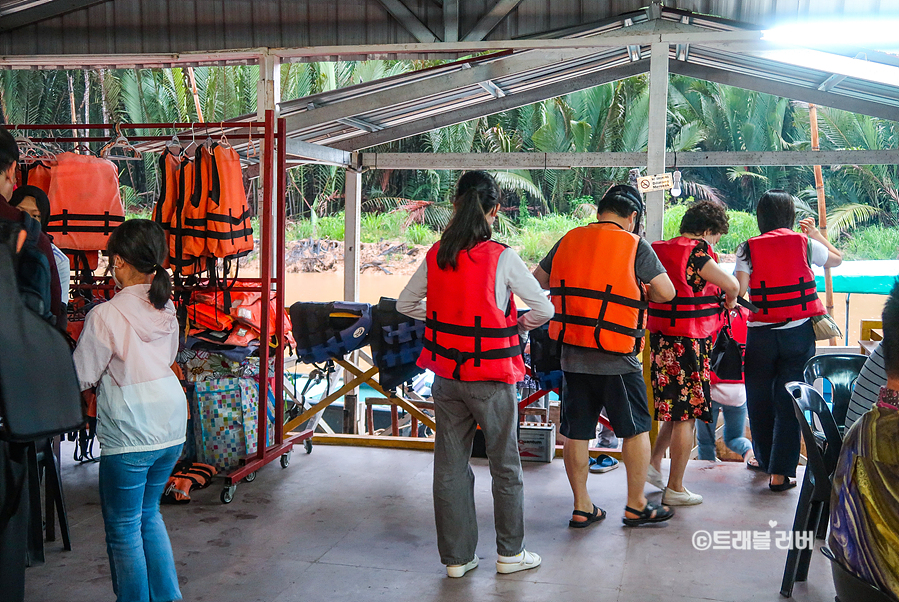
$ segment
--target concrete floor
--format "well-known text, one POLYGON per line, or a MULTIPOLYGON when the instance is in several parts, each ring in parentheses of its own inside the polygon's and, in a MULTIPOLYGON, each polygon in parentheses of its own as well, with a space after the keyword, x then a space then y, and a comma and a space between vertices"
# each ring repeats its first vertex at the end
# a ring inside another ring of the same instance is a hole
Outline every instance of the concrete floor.
MULTIPOLYGON (((197 493, 189 506, 164 506, 185 600, 225 602, 321 602, 339 600, 446 601, 497 600, 570 602, 719 601, 777 601, 786 552, 775 549, 768 551, 696 551, 690 540, 696 530, 769 530, 769 521, 778 521, 774 531, 790 527, 799 489, 782 494, 768 492, 764 478, 736 464, 691 463, 686 480, 690 489, 706 496, 704 505, 681 509, 670 523, 633 529, 624 528, 620 520, 624 506, 625 469, 589 477, 594 501, 609 511, 606 521, 583 531, 568 529, 570 494, 560 458, 549 464, 524 464, 528 548, 543 555, 544 563, 539 569, 506 576, 496 575, 489 474, 484 460, 475 460, 482 565, 462 579, 447 579, 437 554, 431 502, 431 454, 425 452, 317 446, 311 456, 294 452, 291 465, 284 471, 275 463, 261 470, 254 483, 240 485, 230 506, 219 503, 219 484, 197 493)), ((64 448, 63 470, 74 551, 64 553, 59 542, 47 544, 47 563, 27 571, 27 601, 97 602, 113 600, 97 491, 97 465, 72 465, 70 448, 64 448)), ((827 560, 816 550, 808 583, 796 584, 794 600, 830 602, 835 598, 827 560)))

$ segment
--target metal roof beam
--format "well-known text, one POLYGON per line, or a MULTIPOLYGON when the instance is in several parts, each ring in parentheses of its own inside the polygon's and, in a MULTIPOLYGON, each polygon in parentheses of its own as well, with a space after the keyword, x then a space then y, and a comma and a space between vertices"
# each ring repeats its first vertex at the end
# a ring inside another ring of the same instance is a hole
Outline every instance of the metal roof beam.
POLYGON ((538 55, 532 54, 515 54, 447 74, 427 78, 414 83, 383 90, 377 90, 377 86, 373 86, 374 92, 319 106, 314 109, 287 116, 288 131, 295 131, 343 118, 357 116, 381 107, 416 101, 421 98, 450 91, 503 77, 512 74, 553 64, 566 59, 586 56, 593 53, 587 50, 573 51, 545 52, 538 55))
POLYGON ((0 34, 41 21, 53 18, 97 4, 103 3, 109 0, 46 0, 42 2, 23 2, 7 8, 0 11, 0 34))
POLYGON ((337 122, 367 132, 372 133, 384 129, 383 127, 374 124, 366 120, 352 117, 348 117, 344 118, 336 119, 337 122))
POLYGON ((507 95, 495 82, 488 80, 483 82, 479 82, 479 85, 486 91, 492 95, 496 98, 501 98, 507 95))
POLYGON ((322 145, 310 143, 296 139, 288 138, 286 145, 286 153, 290 156, 313 160, 318 163, 342 166, 352 166, 351 153, 343 151, 322 145))
POLYGON ((471 31, 465 36, 464 40, 470 42, 483 40, 508 14, 520 4, 522 0, 498 0, 486 15, 482 17, 471 31))
POLYGON ((681 61, 670 61, 670 72, 695 78, 801 101, 895 121, 897 113, 897 106, 893 104, 873 102, 830 92, 823 92, 816 89, 790 84, 753 75, 748 75, 681 61))
MULTIPOLYGON (((622 167, 646 167, 648 154, 640 152, 554 153, 519 152, 515 153, 486 153, 360 153, 362 166, 374 169, 418 170, 422 169, 447 170, 474 169, 554 169, 622 167)), ((685 152, 677 155, 667 154, 665 168, 751 166, 869 165, 891 165, 899 161, 899 149, 866 151, 849 150, 841 151, 786 151, 740 152, 721 151, 709 152, 685 152)))
POLYGON ((444 29, 444 42, 459 42, 459 0, 444 0, 443 5, 444 29))
POLYGON ((421 43, 432 43, 437 41, 437 38, 401 0, 378 0, 379 3, 414 37, 421 43))
POLYGON ((460 108, 393 127, 388 127, 379 132, 343 140, 330 145, 343 150, 353 151, 423 133, 435 129, 475 119, 597 86, 647 72, 649 67, 649 60, 645 59, 641 61, 630 63, 562 81, 558 81, 515 94, 465 107, 460 108))

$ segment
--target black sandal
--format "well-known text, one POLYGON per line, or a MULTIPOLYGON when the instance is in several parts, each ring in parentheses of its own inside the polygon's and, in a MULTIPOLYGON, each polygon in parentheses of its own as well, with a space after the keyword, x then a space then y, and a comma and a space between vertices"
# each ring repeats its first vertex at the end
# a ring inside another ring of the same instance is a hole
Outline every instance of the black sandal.
POLYGON ((569 522, 569 528, 585 528, 595 523, 603 520, 606 516, 606 512, 595 505, 593 505, 593 514, 587 512, 576 510, 572 512, 572 516, 578 516, 583 517, 587 520, 581 521, 576 521, 572 519, 569 522))
POLYGON ((776 485, 769 482, 769 490, 776 492, 782 492, 788 490, 797 486, 796 480, 786 477, 783 483, 776 485))
POLYGON ((761 472, 765 472, 765 468, 762 468, 758 461, 754 456, 746 461, 746 465, 748 469, 755 471, 761 472))
POLYGON ((625 511, 637 515, 637 518, 629 518, 626 516, 622 518, 624 526, 637 526, 650 523, 658 523, 666 521, 670 519, 674 516, 674 511, 670 508, 666 511, 664 506, 647 501, 646 505, 642 511, 634 509, 628 506, 625 507, 625 511))

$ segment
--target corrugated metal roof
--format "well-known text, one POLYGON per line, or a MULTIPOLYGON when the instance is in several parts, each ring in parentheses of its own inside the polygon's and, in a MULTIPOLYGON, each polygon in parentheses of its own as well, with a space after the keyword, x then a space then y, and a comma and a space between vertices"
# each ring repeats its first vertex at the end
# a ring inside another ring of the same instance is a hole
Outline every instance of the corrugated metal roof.
MULTIPOLYGON (((0 32, 4 32, 4 21, 18 26, 32 18, 36 21, 0 34, 0 55, 58 55, 211 52, 229 49, 393 44, 417 41, 377 0, 105 0, 0 0, 0 32), (5 11, 26 7, 12 14, 5 11)), ((899 10, 898 0, 666 0, 666 8, 693 12, 699 24, 704 14, 764 27, 778 21, 821 17, 866 15, 899 10)), ((491 40, 506 40, 553 35, 644 8, 650 0, 522 0, 486 37, 491 40)), ((444 37, 443 12, 439 2, 428 0, 404 0, 412 14, 440 40, 444 37)), ((467 0, 459 3, 460 34, 470 31, 493 6, 496 0, 467 0)))

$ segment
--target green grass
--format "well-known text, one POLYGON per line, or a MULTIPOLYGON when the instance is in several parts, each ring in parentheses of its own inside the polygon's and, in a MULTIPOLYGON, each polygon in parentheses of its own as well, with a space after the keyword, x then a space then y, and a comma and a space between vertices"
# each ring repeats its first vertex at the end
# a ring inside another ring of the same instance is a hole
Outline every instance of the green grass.
POLYGON ((899 255, 899 229, 879 226, 870 226, 851 233, 844 238, 842 244, 845 260, 895 260, 899 255))
POLYGON ((496 236, 497 239, 514 248, 525 262, 536 263, 540 261, 563 235, 573 228, 590 223, 593 219, 579 219, 570 215, 552 214, 545 216, 528 218, 522 226, 513 234, 504 237, 496 236))
MULTIPOLYGON (((759 232, 755 215, 749 213, 737 211, 727 211, 729 222, 729 233, 723 236, 715 248, 718 253, 733 254, 738 246, 752 236, 757 236, 759 232)), ((664 218, 663 235, 666 240, 679 235, 680 223, 687 208, 687 204, 678 204, 666 208, 664 218)))

